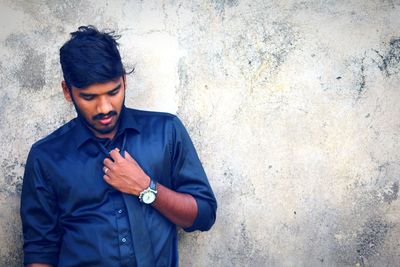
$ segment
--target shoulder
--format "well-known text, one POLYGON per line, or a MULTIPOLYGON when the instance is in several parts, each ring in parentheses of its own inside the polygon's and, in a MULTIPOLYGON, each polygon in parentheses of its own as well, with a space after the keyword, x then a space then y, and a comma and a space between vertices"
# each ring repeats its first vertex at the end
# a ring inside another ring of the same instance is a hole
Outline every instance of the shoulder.
POLYGON ((169 113, 166 112, 150 111, 141 110, 137 109, 127 108, 127 114, 128 116, 132 116, 134 119, 138 124, 141 129, 152 127, 152 128, 156 126, 158 127, 162 126, 180 124, 180 120, 179 119, 176 115, 169 113))
POLYGON ((128 115, 133 117, 141 133, 152 135, 155 134, 160 134, 164 136, 169 136, 170 139, 175 140, 189 135, 184 125, 178 117, 179 116, 169 113, 165 112, 147 111, 127 108, 128 115))
POLYGON ((146 120, 152 119, 171 120, 177 117, 176 116, 176 115, 169 113, 165 112, 151 111, 142 110, 129 108, 126 108, 128 116, 134 116, 135 119, 139 120, 143 119, 146 120))
POLYGON ((32 146, 31 151, 36 151, 53 150, 62 149, 61 147, 66 145, 68 145, 64 142, 71 141, 70 134, 71 136, 72 131, 76 124, 76 118, 63 125, 48 135, 41 139, 35 142, 32 146))

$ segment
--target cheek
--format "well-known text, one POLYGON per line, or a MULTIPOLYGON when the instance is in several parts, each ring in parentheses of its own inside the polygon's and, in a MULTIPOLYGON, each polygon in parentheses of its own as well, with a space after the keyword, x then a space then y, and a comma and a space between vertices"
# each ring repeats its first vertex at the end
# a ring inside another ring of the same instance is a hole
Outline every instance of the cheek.
POLYGON ((123 94, 118 94, 118 96, 114 97, 112 101, 112 104, 115 109, 121 109, 122 106, 124 101, 124 94, 122 93, 123 94))
POLYGON ((90 119, 95 115, 94 113, 95 109, 95 105, 94 103, 90 103, 84 102, 86 103, 81 102, 79 103, 78 104, 79 110, 81 114, 89 119, 90 119))
POLYGON ((95 114, 96 116, 96 110, 95 105, 91 106, 92 105, 87 105, 84 107, 84 111, 87 117, 88 116, 90 118, 92 118, 95 114))

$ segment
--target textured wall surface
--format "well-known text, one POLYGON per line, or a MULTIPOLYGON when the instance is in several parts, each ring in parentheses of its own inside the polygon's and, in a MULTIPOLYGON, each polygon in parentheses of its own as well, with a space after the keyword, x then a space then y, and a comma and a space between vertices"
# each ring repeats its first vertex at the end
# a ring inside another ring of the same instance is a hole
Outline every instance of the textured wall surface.
POLYGON ((60 87, 61 75, 58 60, 58 48, 80 24, 93 24, 100 28, 117 29, 121 35, 121 50, 127 66, 135 66, 137 72, 129 77, 127 106, 176 113, 182 118, 195 143, 219 202, 217 222, 211 231, 204 233, 179 233, 181 266, 395 266, 400 264, 400 202, 398 198, 400 173, 400 0, 366 0, 334 1, 330 0, 280 1, 231 0, 177 1, 117 1, 0 0, 0 176, 0 266, 20 266, 22 246, 19 213, 19 198, 25 161, 30 145, 75 116, 74 110, 63 98, 60 87))

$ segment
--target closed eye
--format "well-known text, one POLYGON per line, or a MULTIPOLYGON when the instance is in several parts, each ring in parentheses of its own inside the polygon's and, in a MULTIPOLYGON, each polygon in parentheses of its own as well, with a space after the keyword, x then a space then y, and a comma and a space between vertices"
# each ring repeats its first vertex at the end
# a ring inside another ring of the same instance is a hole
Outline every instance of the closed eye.
POLYGON ((93 100, 95 96, 93 95, 91 95, 81 94, 81 97, 86 100, 88 101, 93 100))
POLYGON ((107 93, 112 96, 113 95, 115 95, 119 92, 120 88, 120 87, 117 88, 107 93))
MULTIPOLYGON (((86 94, 81 92, 79 95, 85 100, 88 101, 92 100, 98 95, 96 94, 86 94)), ((119 92, 121 88, 121 84, 120 84, 113 89, 105 93, 108 95, 113 96, 117 94, 119 93, 117 92, 119 92)))

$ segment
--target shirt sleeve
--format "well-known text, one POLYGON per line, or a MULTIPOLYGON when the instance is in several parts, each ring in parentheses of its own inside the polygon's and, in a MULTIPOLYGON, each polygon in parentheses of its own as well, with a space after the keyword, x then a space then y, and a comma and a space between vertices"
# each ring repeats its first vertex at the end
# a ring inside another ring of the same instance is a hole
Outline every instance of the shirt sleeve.
POLYGON ((213 192, 194 146, 185 128, 181 122, 176 116, 173 120, 172 136, 173 140, 172 155, 172 176, 174 183, 175 190, 178 192, 190 194, 195 198, 197 204, 198 212, 195 220, 192 226, 184 229, 185 231, 189 232, 197 230, 206 231, 210 229, 215 222, 216 216, 217 203, 213 192))
POLYGON ((37 263, 46 263, 56 266, 58 261, 59 247, 59 243, 61 236, 58 224, 58 209, 55 199, 55 195, 51 187, 48 183, 43 167, 38 157, 38 153, 32 148, 28 156, 24 175, 21 199, 21 206, 20 211, 23 229, 24 245, 24 264, 37 263))

